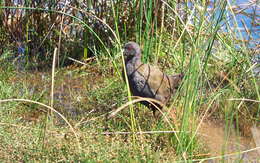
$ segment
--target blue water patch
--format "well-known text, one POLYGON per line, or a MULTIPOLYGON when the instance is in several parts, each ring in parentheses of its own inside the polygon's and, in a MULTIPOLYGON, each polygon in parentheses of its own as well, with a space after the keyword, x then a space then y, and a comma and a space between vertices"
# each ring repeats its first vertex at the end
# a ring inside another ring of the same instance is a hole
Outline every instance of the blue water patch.
POLYGON ((259 77, 260 77, 260 54, 257 54, 259 55, 255 55, 252 59, 252 62, 254 65, 253 69, 252 69, 254 76, 259 77))
MULTIPOLYGON (((221 26, 222 31, 226 32, 228 31, 228 27, 230 27, 233 33, 235 33, 238 39, 245 42, 247 46, 251 48, 255 47, 260 44, 259 40, 260 40, 260 0, 229 0, 229 6, 228 3, 226 7, 226 11, 224 14, 227 18, 220 22, 219 23, 221 26), (232 8, 232 12, 230 11, 230 7, 232 8), (233 12, 235 15, 235 17, 233 17, 233 12)), ((205 16, 209 18, 208 22, 214 22, 217 20, 221 13, 221 7, 224 3, 224 1, 216 0, 211 0, 207 7, 208 12, 205 16)), ((188 1, 187 6, 190 10, 192 10, 197 7, 191 2, 189 2, 188 1)), ((185 3, 181 3, 179 4, 183 6, 183 9, 185 7, 185 3)), ((196 12, 195 15, 196 17, 196 12)))
MULTIPOLYGON (((243 38, 240 38, 247 41, 248 41, 248 46, 250 47, 254 47, 258 45, 259 45, 260 35, 259 36, 260 28, 260 1, 254 0, 248 1, 250 0, 237 0, 236 2, 235 0, 233 4, 231 0, 230 2, 236 15, 235 14, 235 18, 238 24, 238 27, 241 33, 243 38)), ((233 27, 235 27, 234 23, 233 25, 232 23, 233 27)), ((238 35, 239 37, 239 33, 237 33, 238 35)))

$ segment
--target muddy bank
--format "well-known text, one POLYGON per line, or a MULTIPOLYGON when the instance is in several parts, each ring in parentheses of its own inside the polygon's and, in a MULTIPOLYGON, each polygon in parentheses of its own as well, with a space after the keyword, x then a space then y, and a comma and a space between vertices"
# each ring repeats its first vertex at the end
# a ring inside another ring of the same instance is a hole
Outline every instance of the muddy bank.
MULTIPOLYGON (((202 135, 200 138, 202 142, 204 142, 209 151, 209 156, 212 157, 217 156, 226 155, 226 157, 219 159, 215 159, 208 162, 218 162, 222 160, 229 162, 237 161, 248 162, 259 162, 260 160, 260 154, 258 150, 260 150, 260 149, 246 152, 245 151, 252 149, 257 147, 257 140, 252 137, 254 136, 241 136, 232 125, 230 126, 225 126, 225 124, 221 122, 211 121, 207 121, 202 123, 200 128, 199 131, 202 135)), ((258 126, 257 128, 252 126, 253 131, 252 135, 255 135, 260 134, 260 129, 258 126)))

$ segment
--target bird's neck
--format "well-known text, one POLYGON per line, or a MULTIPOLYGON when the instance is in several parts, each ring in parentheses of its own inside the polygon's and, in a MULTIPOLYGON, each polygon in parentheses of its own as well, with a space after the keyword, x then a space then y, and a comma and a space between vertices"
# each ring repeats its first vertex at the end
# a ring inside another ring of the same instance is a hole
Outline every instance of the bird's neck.
POLYGON ((135 69, 141 65, 142 64, 141 62, 141 58, 140 56, 136 56, 134 57, 129 60, 127 60, 125 64, 126 64, 126 68, 127 74, 128 76, 134 73, 135 69))

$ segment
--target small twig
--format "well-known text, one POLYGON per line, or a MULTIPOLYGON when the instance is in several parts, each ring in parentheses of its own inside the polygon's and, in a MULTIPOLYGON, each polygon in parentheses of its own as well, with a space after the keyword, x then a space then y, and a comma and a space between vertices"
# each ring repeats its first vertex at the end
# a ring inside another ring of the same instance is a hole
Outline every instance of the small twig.
POLYGON ((174 133, 185 132, 189 133, 192 131, 148 131, 132 132, 121 132, 117 131, 119 132, 106 132, 98 133, 96 134, 107 135, 121 135, 136 134, 141 134, 139 135, 144 134, 151 134, 166 133, 174 133))
MULTIPOLYGON (((260 147, 255 147, 257 148, 253 148, 239 152, 229 153, 230 154, 216 156, 203 159, 189 160, 186 161, 199 162, 203 162, 207 160, 220 159, 221 159, 237 155, 241 155, 245 153, 246 153, 260 149, 260 147)), ((182 161, 175 161, 178 162, 184 162, 182 161)))
POLYGON ((260 101, 250 99, 240 98, 232 98, 227 100, 232 101, 246 101, 253 102, 260 103, 260 101))
POLYGON ((55 48, 54 51, 53 57, 52 72, 52 77, 51 92, 51 100, 50 105, 53 109, 54 97, 54 85, 55 79, 54 81, 55 73, 55 66, 56 60, 57 48, 55 48))
MULTIPOLYGON (((68 57, 68 59, 73 61, 84 65, 86 66, 89 65, 83 62, 70 57, 68 57)), ((89 61, 95 59, 95 57, 92 57, 87 59, 84 61, 89 61)))

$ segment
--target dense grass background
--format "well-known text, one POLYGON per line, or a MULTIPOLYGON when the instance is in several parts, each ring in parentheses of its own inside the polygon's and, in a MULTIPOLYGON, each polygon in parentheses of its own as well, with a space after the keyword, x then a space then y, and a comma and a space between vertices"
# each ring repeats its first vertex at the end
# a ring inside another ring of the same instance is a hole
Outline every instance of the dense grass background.
MULTIPOLYGON (((225 130, 226 141, 234 129, 237 135, 252 137, 250 127, 259 125, 260 100, 259 87, 259 78, 253 73, 254 67, 251 59, 259 53, 259 42, 255 36, 255 31, 249 29, 259 26, 256 20, 260 13, 254 12, 249 16, 253 19, 249 24, 242 21, 243 27, 242 31, 236 16, 244 12, 235 2, 225 1, 200 1, 178 2, 170 0, 147 0, 129 1, 121 0, 111 1, 107 0, 69 1, 37 1, 26 0, 18 2, 10 1, 0 1, 1 6, 0 15, 1 20, 0 35, 1 52, 0 57, 0 147, 0 159, 4 161, 84 161, 88 162, 101 161, 129 162, 190 161, 200 159, 218 159, 227 160, 221 156, 215 158, 213 153, 207 146, 208 142, 201 140, 200 126, 206 121, 214 121, 221 122, 225 130), (171 103, 164 111, 165 117, 160 120, 155 120, 149 110, 138 104, 130 105, 117 114, 115 118, 106 118, 112 111, 128 102, 130 94, 121 78, 122 62, 123 64, 121 46, 129 40, 138 42, 141 46, 144 62, 158 65, 162 70, 170 74, 181 72, 185 72, 185 78, 176 96, 172 99, 171 103), (85 64, 80 64, 71 59, 79 60, 85 64)), ((257 9, 256 3, 246 3, 245 8, 257 9)), ((245 149, 240 149, 233 159, 240 160, 239 154, 245 149)), ((223 148, 223 155, 230 153, 223 148)))

